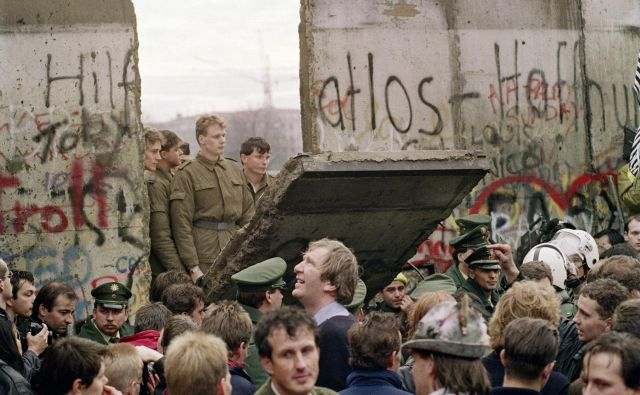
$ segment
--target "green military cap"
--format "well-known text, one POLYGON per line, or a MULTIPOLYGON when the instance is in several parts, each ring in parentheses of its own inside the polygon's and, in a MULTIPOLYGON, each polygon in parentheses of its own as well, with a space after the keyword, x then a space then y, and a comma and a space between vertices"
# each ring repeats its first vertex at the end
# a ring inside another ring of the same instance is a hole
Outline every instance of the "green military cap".
POLYGON ((456 224, 459 226, 461 235, 467 233, 477 227, 483 225, 489 228, 491 223, 491 216, 484 214, 472 214, 460 218, 456 220, 456 224))
POLYGON ((469 249, 474 249, 474 250, 487 245, 489 241, 489 231, 488 226, 484 225, 480 225, 468 232, 450 240, 449 245, 457 251, 469 249))
POLYGON ((420 281, 410 295, 413 300, 418 300, 421 296, 427 292, 435 292, 442 291, 452 295, 457 291, 457 288, 454 281, 448 276, 444 274, 432 274, 422 281, 420 281))
POLYGON ((237 284, 238 288, 241 292, 246 292, 250 293, 257 292, 261 292, 276 288, 284 288, 286 284, 282 277, 286 271, 287 265, 283 258, 275 257, 255 264, 238 272, 231 277, 233 281, 237 284))
POLYGON ((367 288, 365 283, 362 279, 358 279, 354 295, 350 303, 344 307, 351 313, 355 315, 363 303, 367 293, 367 288))
POLYGON ((106 308, 115 309, 123 309, 127 307, 128 302, 132 295, 131 291, 124 285, 118 282, 108 282, 102 284, 91 291, 91 295, 94 297, 96 305, 100 304, 106 308))
POLYGON ((469 269, 475 269, 477 268, 491 270, 497 269, 501 269, 500 265, 498 260, 492 259, 489 251, 486 246, 482 246, 476 250, 466 259, 467 263, 469 269))

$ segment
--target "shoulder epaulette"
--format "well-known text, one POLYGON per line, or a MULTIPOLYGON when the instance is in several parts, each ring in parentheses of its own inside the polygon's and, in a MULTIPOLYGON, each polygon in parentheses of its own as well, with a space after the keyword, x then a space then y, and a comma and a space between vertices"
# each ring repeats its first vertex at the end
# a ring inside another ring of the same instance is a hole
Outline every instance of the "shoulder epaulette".
POLYGON ((178 169, 181 170, 187 166, 193 161, 191 160, 187 160, 189 161, 186 161, 179 166, 178 169))

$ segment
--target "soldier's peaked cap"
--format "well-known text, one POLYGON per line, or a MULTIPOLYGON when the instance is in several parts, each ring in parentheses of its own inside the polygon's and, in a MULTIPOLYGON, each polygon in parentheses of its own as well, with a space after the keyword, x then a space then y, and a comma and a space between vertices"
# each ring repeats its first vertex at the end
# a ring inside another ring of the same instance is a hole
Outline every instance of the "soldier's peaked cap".
POLYGON ((96 305, 100 304, 106 308, 117 309, 121 309, 126 308, 132 295, 131 291, 124 285, 118 282, 108 282, 100 285, 92 290, 91 293, 95 300, 96 305))
POLYGON ((491 257, 488 249, 484 246, 474 251, 466 260, 469 269, 475 269, 477 268, 491 270, 500 269, 499 261, 491 257))
POLYGON ((287 265, 283 258, 275 257, 255 264, 238 272, 231 277, 238 287, 241 292, 261 292, 276 288, 284 288, 286 284, 282 277, 286 271, 287 265))
POLYGON ((469 249, 473 249, 474 250, 487 245, 489 241, 489 231, 488 226, 484 225, 480 225, 468 232, 450 240, 449 245, 457 251, 469 249))
POLYGON ((483 225, 489 228, 491 221, 491 216, 484 214, 472 214, 460 218, 456 220, 456 224, 459 226, 461 235, 467 233, 477 227, 483 225))

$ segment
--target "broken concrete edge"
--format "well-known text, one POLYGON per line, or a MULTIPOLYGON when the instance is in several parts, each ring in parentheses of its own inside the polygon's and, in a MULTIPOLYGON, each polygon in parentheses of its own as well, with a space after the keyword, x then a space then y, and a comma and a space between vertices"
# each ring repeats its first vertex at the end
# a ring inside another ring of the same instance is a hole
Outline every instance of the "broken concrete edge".
POLYGON ((308 132, 302 133, 303 149, 306 152, 312 152, 317 153, 316 147, 317 143, 316 133, 313 133, 314 127, 314 123, 310 114, 315 113, 312 102, 313 82, 310 77, 313 75, 311 68, 313 63, 310 57, 314 56, 314 36, 311 30, 311 22, 313 5, 311 0, 300 0, 299 45, 300 52, 299 55, 300 96, 301 114, 308 114, 301 117, 301 130, 308 132))
POLYGON ((284 166, 270 188, 266 191, 257 204, 256 213, 249 223, 242 228, 229 242, 220 253, 205 275, 206 288, 207 292, 206 297, 207 302, 219 300, 226 296, 231 296, 228 294, 232 275, 258 262, 245 258, 254 256, 261 251, 267 260, 266 255, 269 251, 269 243, 271 236, 268 231, 271 225, 271 219, 278 215, 277 205, 284 197, 290 185, 304 173, 304 168, 300 160, 292 157, 284 166), (250 249, 242 248, 244 244, 249 245, 250 249), (249 234, 247 229, 253 229, 249 234))
MULTIPOLYGON (((403 163, 407 165, 413 162, 424 163, 429 160, 436 164, 448 164, 447 168, 457 168, 484 173, 488 172, 489 166, 483 153, 457 150, 447 151, 381 152, 377 153, 347 152, 312 155, 305 154, 292 158, 287 162, 270 188, 260 200, 256 208, 256 214, 247 225, 235 235, 220 253, 205 276, 207 285, 206 300, 210 302, 226 298, 232 298, 231 276, 241 270, 270 257, 270 243, 273 236, 270 232, 273 220, 282 215, 277 207, 285 197, 291 184, 307 172, 313 172, 314 165, 327 161, 338 164, 345 164, 345 171, 350 171, 348 167, 359 162, 380 163, 403 163), (469 169, 469 161, 473 161, 473 170, 469 169), (465 162, 467 166, 456 164, 460 161, 465 162)), ((401 256, 413 256, 416 246, 428 237, 435 228, 436 224, 449 216, 457 202, 463 199, 466 193, 462 187, 444 208, 436 221, 424 227, 416 236, 415 240, 407 245, 401 256)), ((392 272, 401 270, 403 262, 398 262, 396 267, 389 267, 389 276, 392 272)), ((441 166, 435 166, 435 170, 442 170, 441 166)))

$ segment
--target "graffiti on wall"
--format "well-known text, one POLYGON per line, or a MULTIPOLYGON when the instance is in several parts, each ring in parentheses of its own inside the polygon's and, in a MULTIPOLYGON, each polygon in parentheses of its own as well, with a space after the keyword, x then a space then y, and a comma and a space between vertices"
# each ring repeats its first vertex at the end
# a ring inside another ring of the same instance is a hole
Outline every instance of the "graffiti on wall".
POLYGON ((140 157, 138 94, 133 54, 131 30, 101 32, 97 31, 60 31, 49 34, 17 35, 35 47, 46 46, 46 51, 20 54, 13 62, 29 65, 6 78, 14 85, 2 88, 4 95, 0 96, 0 135, 3 139, 0 149, 0 240, 2 257, 14 267, 34 272, 37 288, 52 280, 61 280, 73 285, 79 298, 76 308, 77 319, 90 315, 91 289, 105 281, 119 281, 128 285, 133 291, 133 306, 146 302, 150 275, 146 259, 145 222, 143 206, 146 199, 140 157), (78 46, 67 46, 51 42, 77 42, 78 46))
MULTIPOLYGON (((585 75, 583 55, 584 40, 572 36, 536 47, 528 38, 517 36, 511 40, 507 38, 487 43, 482 58, 483 72, 479 77, 476 63, 473 73, 465 74, 465 64, 460 66, 467 83, 459 94, 452 95, 448 75, 439 76, 441 58, 408 73, 396 63, 380 66, 383 56, 373 52, 363 55, 357 51, 347 51, 342 57, 345 68, 335 65, 325 78, 326 68, 318 68, 320 77, 312 86, 311 99, 316 111, 315 132, 320 150, 356 150, 360 151, 464 148, 484 150, 489 160, 490 172, 454 212, 454 216, 485 212, 492 217, 492 233, 495 240, 517 247, 521 236, 540 218, 561 218, 591 233, 607 228, 620 229, 620 218, 611 184, 616 185, 616 169, 623 163, 621 152, 623 131, 637 126, 639 118, 628 76, 606 75, 607 81, 585 75), (390 67, 398 69, 389 73, 390 67), (452 114, 462 114, 456 119, 452 114)), ((434 263, 438 271, 445 270, 452 260, 448 240, 457 230, 450 219, 445 227, 441 226, 419 248, 414 261, 434 263)))

